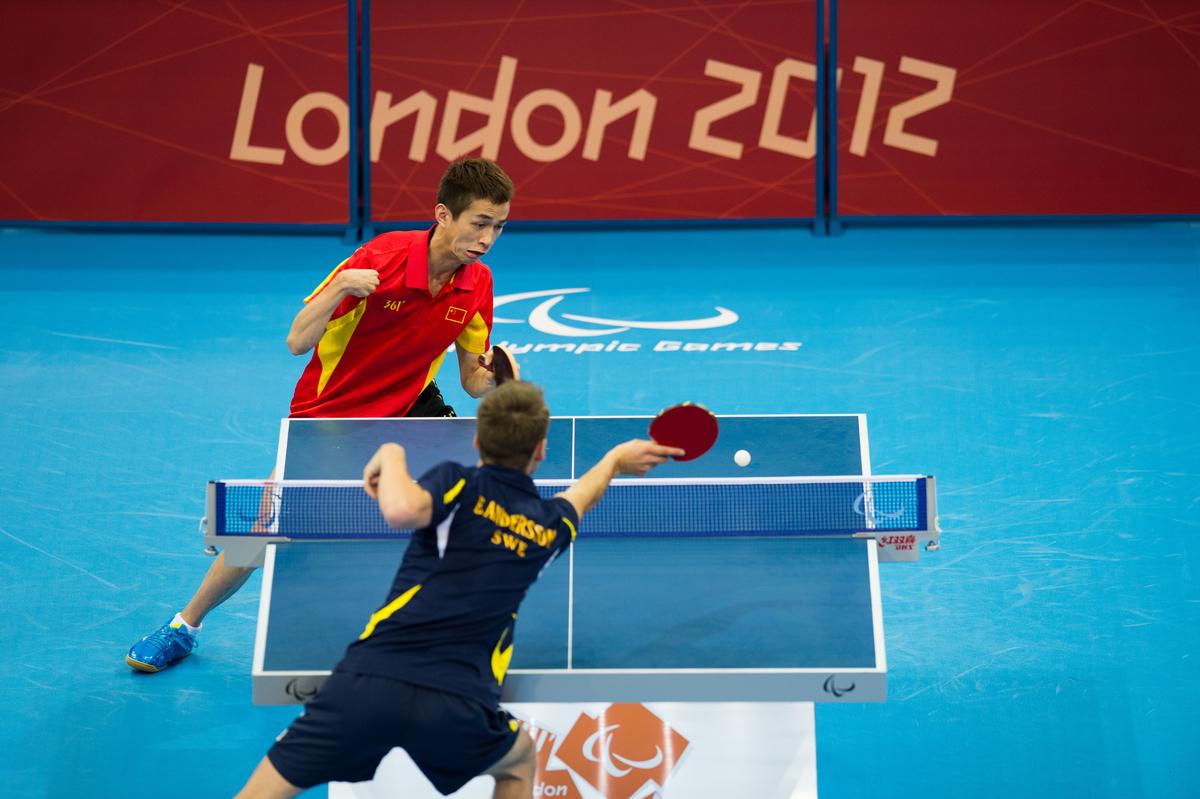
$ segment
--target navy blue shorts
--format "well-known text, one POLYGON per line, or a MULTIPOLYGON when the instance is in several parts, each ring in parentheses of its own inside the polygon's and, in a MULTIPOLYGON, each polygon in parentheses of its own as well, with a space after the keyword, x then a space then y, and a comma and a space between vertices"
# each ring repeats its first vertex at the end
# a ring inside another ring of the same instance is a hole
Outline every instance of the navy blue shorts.
POLYGON ((519 724, 500 708, 490 708, 470 698, 383 677, 335 671, 303 711, 266 754, 283 778, 297 787, 306 788, 332 781, 354 782, 372 779, 381 760, 395 747, 402 747, 441 794, 450 794, 498 762, 515 745, 519 724))

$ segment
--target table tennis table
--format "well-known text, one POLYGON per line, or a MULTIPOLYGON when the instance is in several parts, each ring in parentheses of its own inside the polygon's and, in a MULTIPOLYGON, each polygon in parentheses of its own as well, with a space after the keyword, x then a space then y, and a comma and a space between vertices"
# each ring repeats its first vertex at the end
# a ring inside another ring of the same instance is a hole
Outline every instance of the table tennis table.
MULTIPOLYGON (((507 702, 884 701, 887 671, 878 567, 881 551, 906 560, 921 542, 934 549, 938 540, 932 478, 928 478, 928 506, 922 505, 920 530, 893 536, 865 530, 850 535, 726 538, 589 536, 586 516, 575 545, 531 587, 520 613, 512 662, 502 696, 507 702)), ((256 704, 300 703, 313 696, 372 612, 383 604, 409 538, 398 536, 326 540, 287 540, 262 529, 258 535, 223 535, 207 523, 206 542, 225 548, 227 564, 263 565, 263 584, 253 660, 253 699, 256 704)), ((864 415, 721 416, 719 441, 707 455, 693 461, 665 463, 652 473, 659 482, 770 481, 805 476, 866 476, 872 473, 864 415), (732 454, 742 448, 753 454, 749 466, 736 466, 732 454)), ((286 419, 282 421, 274 481, 360 480, 364 464, 379 445, 392 440, 403 444, 414 476, 445 459, 474 464, 474 419, 286 419)), ((540 481, 568 481, 579 476, 616 443, 645 435, 649 417, 554 417, 551 422, 546 459, 535 476, 540 481)), ((224 514, 210 484, 208 522, 224 514)))

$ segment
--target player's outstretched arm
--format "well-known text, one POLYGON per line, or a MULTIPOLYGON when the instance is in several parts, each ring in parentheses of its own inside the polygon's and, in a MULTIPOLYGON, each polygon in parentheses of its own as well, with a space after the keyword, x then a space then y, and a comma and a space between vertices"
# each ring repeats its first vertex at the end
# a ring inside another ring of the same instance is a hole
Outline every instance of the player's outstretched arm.
POLYGON ((287 338, 288 349, 295 355, 305 354, 318 344, 330 319, 343 299, 348 296, 364 298, 373 293, 379 285, 378 271, 371 269, 344 269, 335 276, 329 284, 307 303, 295 318, 287 338))
POLYGON ((619 474, 643 476, 652 468, 664 462, 670 457, 685 455, 685 450, 661 445, 652 441, 635 439, 619 445, 608 451, 601 460, 570 487, 559 495, 569 501, 581 517, 600 500, 612 479, 619 474))
POLYGON ((365 491, 379 502, 381 512, 389 526, 399 529, 413 529, 428 526, 432 519, 432 498, 429 493, 414 481, 407 466, 406 453, 401 445, 390 443, 381 445, 364 469, 363 478, 365 491))

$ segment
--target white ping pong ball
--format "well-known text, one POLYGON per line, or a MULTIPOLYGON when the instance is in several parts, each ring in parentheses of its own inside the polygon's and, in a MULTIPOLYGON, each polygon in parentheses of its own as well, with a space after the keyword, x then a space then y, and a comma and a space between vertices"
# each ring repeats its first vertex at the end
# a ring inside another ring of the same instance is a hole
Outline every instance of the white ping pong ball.
POLYGON ((749 452, 743 448, 734 453, 734 461, 737 466, 742 467, 748 466, 751 461, 751 456, 749 452))

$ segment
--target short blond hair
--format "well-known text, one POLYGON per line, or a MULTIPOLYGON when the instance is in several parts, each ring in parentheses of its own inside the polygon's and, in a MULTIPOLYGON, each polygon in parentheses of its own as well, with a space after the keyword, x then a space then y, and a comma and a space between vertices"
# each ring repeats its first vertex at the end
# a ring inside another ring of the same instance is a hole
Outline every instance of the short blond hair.
POLYGON ((481 459, 485 463, 521 470, 527 466, 537 447, 546 437, 550 420, 550 414, 541 389, 532 383, 521 381, 510 381, 489 392, 482 400, 477 411, 477 434, 481 459))

